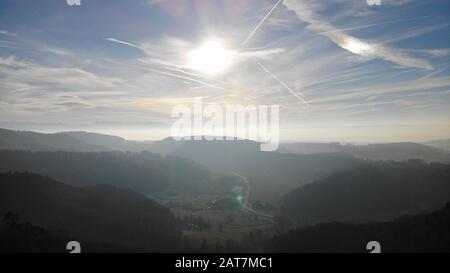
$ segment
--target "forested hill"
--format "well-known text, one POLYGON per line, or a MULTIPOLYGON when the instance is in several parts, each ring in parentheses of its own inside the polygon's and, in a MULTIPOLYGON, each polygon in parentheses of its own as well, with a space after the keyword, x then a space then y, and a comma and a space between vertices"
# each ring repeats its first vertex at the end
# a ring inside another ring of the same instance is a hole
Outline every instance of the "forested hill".
POLYGON ((137 153, 111 152, 91 153, 69 152, 35 152, 2 150, 0 154, 0 171, 5 172, 10 171, 28 171, 50 176, 64 183, 77 186, 85 186, 103 184, 113 185, 122 188, 128 188, 144 194, 151 194, 158 192, 181 189, 188 192, 201 192, 209 189, 210 173, 205 167, 191 161, 174 157, 165 157, 146 152, 137 153))
POLYGON ((409 216, 402 217, 392 222, 359 224, 329 223, 295 229, 274 238, 269 245, 266 251, 273 252, 289 252, 293 253, 306 252, 370 252, 366 248, 366 244, 371 241, 377 241, 381 244, 381 252, 450 252, 450 202, 444 208, 430 214, 425 215, 409 216))
POLYGON ((407 162, 389 162, 369 163, 364 166, 351 170, 344 171, 301 187, 285 196, 282 210, 284 215, 295 220, 297 225, 308 225, 323 222, 339 221, 346 222, 357 222, 361 223, 370 221, 391 220, 401 215, 419 213, 437 209, 450 200, 450 165, 438 164, 428 164, 418 161, 411 161, 407 162))
POLYGON ((66 185, 44 176, 28 173, 1 173, 0 178, 0 213, 2 217, 9 212, 13 213, 34 224, 51 231, 66 233, 74 238, 100 244, 107 244, 123 246, 134 251, 171 251, 176 250, 180 243, 181 233, 175 219, 169 209, 163 207, 157 203, 141 195, 128 190, 123 190, 108 186, 82 187, 74 187, 66 185))

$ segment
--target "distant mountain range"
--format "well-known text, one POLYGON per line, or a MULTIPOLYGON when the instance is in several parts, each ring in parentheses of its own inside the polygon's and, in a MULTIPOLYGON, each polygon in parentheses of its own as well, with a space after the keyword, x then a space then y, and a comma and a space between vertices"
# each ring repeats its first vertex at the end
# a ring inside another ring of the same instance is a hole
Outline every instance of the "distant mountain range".
MULTIPOLYGON (((0 129, 0 149, 40 151, 73 151, 88 152, 111 151, 149 151, 157 153, 194 157, 200 160, 202 151, 193 152, 194 149, 206 150, 211 151, 217 148, 222 151, 230 149, 242 153, 259 151, 259 143, 245 140, 235 141, 174 141, 171 137, 158 141, 131 141, 115 136, 85 132, 66 132, 47 134, 25 131, 19 131, 0 129)), ((376 160, 389 160, 402 161, 410 159, 421 159, 428 162, 450 163, 450 140, 440 140, 421 143, 414 143, 410 142, 357 145, 334 143, 281 143, 278 152, 283 153, 309 154, 332 153, 340 153, 363 159, 376 160)))
POLYGON ((446 139, 442 140, 437 140, 425 142, 423 144, 434 147, 440 149, 450 152, 450 139, 446 139))
POLYGON ((400 143, 388 143, 378 144, 356 145, 351 144, 343 145, 339 143, 282 143, 278 151, 282 152, 304 154, 333 153, 340 153, 350 155, 358 158, 372 160, 382 160, 405 161, 409 159, 421 159, 427 162, 431 162, 450 163, 450 153, 446 150, 436 145, 423 144, 410 142, 404 142, 400 143))
POLYGON ((67 132, 47 134, 25 131, 17 131, 4 129, 0 129, 0 149, 22 150, 37 151, 69 151, 88 152, 111 151, 138 151, 151 150, 152 142, 147 142, 129 141, 119 137, 108 135, 95 133, 81 132, 67 132))
POLYGON ((90 144, 66 134, 45 134, 26 131, 16 131, 4 129, 0 129, 0 149, 20 150, 39 151, 81 151, 85 152, 92 151, 101 151, 105 149, 102 146, 90 144))
POLYGON ((33 171, 49 175, 66 183, 77 185, 81 183, 89 184, 93 181, 100 181, 121 187, 125 184, 130 188, 142 193, 153 192, 157 189, 169 189, 169 185, 177 187, 184 185, 186 190, 202 191, 208 183, 205 175, 199 175, 208 171, 200 171, 202 165, 214 172, 224 173, 235 172, 246 177, 252 185, 252 196, 255 200, 260 198, 275 201, 290 191, 306 184, 339 172, 356 168, 362 165, 365 160, 386 160, 405 161, 411 159, 421 159, 428 162, 450 163, 450 153, 433 147, 415 143, 400 143, 357 145, 344 145, 337 143, 290 143, 282 144, 277 152, 261 152, 259 142, 247 140, 238 140, 230 141, 214 140, 176 141, 169 137, 159 141, 129 141, 119 137, 101 134, 84 132, 68 132, 48 134, 0 129, 0 149, 14 150, 87 152, 126 151, 138 152, 145 151, 162 154, 161 158, 156 160, 155 155, 138 156, 134 155, 107 156, 74 154, 62 155, 16 153, 12 155, 0 154, 4 163, 0 170, 33 171), (173 156, 188 159, 183 162, 179 158, 175 165, 173 156), (170 166, 179 166, 180 171, 174 171, 170 166), (194 161, 201 165, 195 166, 189 160, 194 161), (88 162, 98 168, 89 168, 88 162), (147 166, 147 171, 138 166, 147 166), (152 177, 145 181, 143 177, 152 177), (75 168, 78 175, 73 175, 75 168), (94 164, 99 160, 100 165, 94 164))

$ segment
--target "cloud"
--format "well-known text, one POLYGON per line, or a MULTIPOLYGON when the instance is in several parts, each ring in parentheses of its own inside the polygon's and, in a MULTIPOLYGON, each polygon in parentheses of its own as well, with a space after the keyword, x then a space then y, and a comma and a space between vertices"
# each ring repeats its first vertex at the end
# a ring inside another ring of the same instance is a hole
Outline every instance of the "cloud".
POLYGON ((450 55, 450 49, 433 49, 431 50, 424 50, 424 52, 426 52, 434 56, 440 57, 444 57, 450 55))
MULTIPOLYGON (((448 56, 450 52, 448 44, 437 36, 436 30, 448 28, 448 23, 436 17, 419 16, 428 12, 415 12, 417 17, 401 19, 397 15, 410 1, 383 1, 389 8, 385 10, 366 6, 365 0, 309 0, 284 1, 286 6, 279 5, 249 41, 248 48, 239 48, 240 44, 255 28, 277 1, 228 1, 206 1, 221 12, 228 3, 246 2, 246 9, 231 10, 233 20, 224 20, 209 10, 199 9, 190 17, 180 21, 176 18, 165 19, 153 25, 150 32, 148 20, 124 21, 122 31, 132 27, 133 33, 122 33, 118 30, 112 34, 94 25, 95 37, 109 37, 88 43, 78 37, 68 41, 31 36, 23 32, 12 41, 22 50, 5 50, 0 53, 0 124, 13 124, 22 129, 34 123, 34 128, 83 129, 121 129, 124 136, 129 136, 130 127, 146 130, 156 125, 171 128, 170 109, 177 104, 192 104, 192 97, 204 97, 206 103, 229 104, 277 104, 281 106, 281 131, 301 126, 305 128, 333 126, 337 128, 353 125, 343 137, 358 138, 356 131, 363 126, 369 127, 377 124, 419 122, 437 123, 448 117, 448 97, 450 85, 448 56), (218 75, 203 75, 186 67, 186 55, 208 38, 220 39, 225 48, 232 51, 237 58, 226 74, 218 75), (309 108, 299 106, 291 91, 310 102, 309 108), (390 45, 400 41, 408 46, 404 49, 397 49, 390 45), (111 50, 111 45, 131 49, 121 51, 111 50), (279 81, 258 66, 261 62, 279 81), (436 69, 428 71, 433 65, 436 69), (132 37, 127 40, 120 37, 132 37)), ((138 9, 153 9, 152 13, 164 12, 159 6, 142 6, 138 9)), ((311 129, 311 138, 330 133, 311 129)), ((381 135, 374 130, 373 140, 381 135)), ((150 4, 157 4, 163 1, 146 1, 150 4)), ((2 36, 3 41, 11 36, 2 36)))
POLYGON ((450 88, 450 76, 440 77, 428 79, 423 79, 411 81, 412 80, 401 81, 394 83, 381 84, 368 86, 359 86, 340 94, 329 94, 329 96, 324 96, 316 101, 312 101, 311 104, 326 102, 349 101, 361 98, 369 98, 373 99, 375 95, 378 98, 383 95, 386 99, 390 94, 401 93, 410 93, 422 91, 429 91, 433 90, 446 89, 450 88))
POLYGON ((308 28, 313 31, 321 34, 326 37, 339 46, 355 54, 371 59, 376 58, 386 60, 395 63, 404 67, 410 67, 424 69, 428 70, 433 69, 432 65, 426 60, 412 57, 398 50, 379 45, 374 45, 352 36, 343 33, 342 30, 326 22, 317 16, 317 12, 321 7, 319 3, 315 1, 298 1, 286 0, 282 2, 287 8, 295 12, 299 19, 309 24, 308 28), (367 50, 351 50, 355 47, 357 47, 363 45, 367 50))
POLYGON ((116 43, 132 47, 142 50, 143 50, 143 48, 137 45, 127 42, 123 41, 113 38, 105 38, 105 40, 116 43))
POLYGON ((17 36, 17 34, 9 32, 10 31, 4 30, 0 30, 0 35, 16 36, 17 36))
POLYGON ((384 5, 388 5, 397 6, 408 4, 414 1, 415 0, 382 0, 382 4, 384 5))

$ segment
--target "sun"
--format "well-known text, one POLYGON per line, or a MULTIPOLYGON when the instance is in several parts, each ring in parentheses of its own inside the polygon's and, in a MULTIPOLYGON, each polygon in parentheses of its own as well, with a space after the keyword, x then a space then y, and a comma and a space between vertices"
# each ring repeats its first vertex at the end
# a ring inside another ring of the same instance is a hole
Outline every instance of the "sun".
POLYGON ((199 71, 199 72, 207 74, 218 74, 222 73, 231 65, 233 57, 232 51, 228 50, 220 43, 216 41, 210 40, 211 41, 206 41, 198 48, 187 53, 187 68, 199 71))

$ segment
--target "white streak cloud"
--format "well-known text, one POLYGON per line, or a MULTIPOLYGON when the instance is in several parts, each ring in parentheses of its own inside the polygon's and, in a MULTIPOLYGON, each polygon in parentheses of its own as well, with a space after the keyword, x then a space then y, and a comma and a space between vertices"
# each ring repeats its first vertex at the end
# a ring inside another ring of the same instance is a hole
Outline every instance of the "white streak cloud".
POLYGON ((433 69, 432 65, 426 60, 412 57, 404 53, 400 50, 393 49, 379 45, 372 45, 357 38, 343 33, 342 30, 321 19, 316 15, 317 11, 320 7, 317 2, 307 1, 300 1, 286 0, 282 2, 287 8, 295 12, 299 19, 309 24, 308 28, 313 31, 318 33, 328 38, 333 42, 342 48, 346 49, 355 54, 368 58, 368 59, 375 58, 381 59, 392 62, 404 67, 410 67, 424 69, 428 70, 433 69), (348 43, 363 45, 367 49, 354 51, 348 47, 348 43))
POLYGON ((132 47, 142 50, 143 50, 143 48, 137 45, 127 42, 113 38, 105 38, 105 40, 116 43, 132 47))

